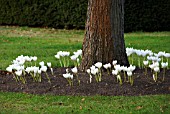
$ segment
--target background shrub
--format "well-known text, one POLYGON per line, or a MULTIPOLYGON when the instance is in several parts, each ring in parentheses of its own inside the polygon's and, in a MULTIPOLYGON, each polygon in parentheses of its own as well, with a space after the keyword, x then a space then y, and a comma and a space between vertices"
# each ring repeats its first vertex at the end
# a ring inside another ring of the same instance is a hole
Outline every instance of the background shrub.
MULTIPOLYGON (((42 27, 47 27, 73 29, 73 28, 80 29, 84 29, 86 18, 87 4, 88 0, 0 0, 0 25, 17 25, 21 26, 42 27)), ((125 32, 138 31, 169 31, 170 21, 170 1, 168 0, 126 0, 125 3, 125 32)))

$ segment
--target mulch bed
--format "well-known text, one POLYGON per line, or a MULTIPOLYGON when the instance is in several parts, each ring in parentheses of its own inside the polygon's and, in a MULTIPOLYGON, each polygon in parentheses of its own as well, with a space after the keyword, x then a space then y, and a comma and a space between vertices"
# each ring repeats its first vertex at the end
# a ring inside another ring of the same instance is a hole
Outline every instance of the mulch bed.
POLYGON ((49 76, 51 80, 51 85, 46 78, 45 74, 42 74, 42 83, 34 82, 30 76, 27 76, 27 82, 26 84, 18 83, 14 80, 12 74, 9 73, 5 71, 0 71, 0 91, 3 92, 16 92, 32 94, 36 94, 43 95, 41 94, 60 95, 69 95, 76 96, 74 95, 85 96, 101 95, 106 96, 134 96, 147 95, 166 94, 170 94, 170 70, 166 70, 165 82, 164 80, 162 83, 162 69, 158 76, 158 82, 154 82, 152 76, 150 69, 147 75, 148 76, 144 75, 144 70, 140 69, 137 68, 134 72, 134 84, 132 87, 128 82, 124 82, 123 85, 118 85, 120 84, 116 82, 116 77, 112 75, 108 75, 105 71, 102 76, 102 81, 98 83, 96 81, 93 77, 92 82, 93 83, 89 83, 89 75, 86 73, 80 72, 78 75, 81 81, 79 86, 75 77, 74 82, 74 84, 71 88, 65 78, 63 78, 62 74, 64 74, 66 68, 54 68, 54 75, 52 76, 50 71, 48 71, 49 76))

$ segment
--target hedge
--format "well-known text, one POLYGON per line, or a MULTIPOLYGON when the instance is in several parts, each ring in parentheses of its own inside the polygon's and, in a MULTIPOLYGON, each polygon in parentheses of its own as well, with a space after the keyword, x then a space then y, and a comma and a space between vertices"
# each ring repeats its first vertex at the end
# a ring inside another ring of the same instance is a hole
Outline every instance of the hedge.
MULTIPOLYGON (((42 27, 48 27, 59 28, 74 29, 72 28, 80 29, 84 29, 86 17, 87 5, 88 0, 0 0, 0 25, 17 25, 21 26, 42 27)), ((138 31, 169 31, 170 23, 170 13, 169 15, 170 7, 170 0, 126 0, 125 3, 125 32, 138 31)))
POLYGON ((170 12, 169 14, 170 8, 170 0, 125 0, 125 30, 126 32, 137 31, 170 31, 170 12))

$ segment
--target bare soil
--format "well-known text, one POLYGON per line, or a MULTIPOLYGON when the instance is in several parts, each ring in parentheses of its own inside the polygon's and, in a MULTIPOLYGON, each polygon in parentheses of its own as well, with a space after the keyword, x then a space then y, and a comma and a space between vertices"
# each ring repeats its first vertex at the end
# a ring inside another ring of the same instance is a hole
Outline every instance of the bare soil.
MULTIPOLYGON (((103 72, 102 79, 102 81, 97 83, 94 77, 93 76, 92 83, 89 83, 89 75, 86 73, 81 72, 79 73, 78 74, 80 81, 81 81, 79 86, 75 76, 73 83, 73 87, 70 86, 65 78, 63 78, 62 74, 64 74, 66 68, 54 68, 54 76, 53 74, 52 76, 50 71, 48 71, 49 76, 51 80, 51 85, 46 78, 45 74, 42 74, 42 81, 41 83, 35 82, 34 83, 30 75, 26 75, 27 81, 26 85, 19 82, 17 82, 13 79, 13 75, 11 73, 4 71, 0 70, 0 91, 3 92, 17 92, 31 94, 38 94, 42 95, 43 94, 58 95, 87 96, 99 95, 108 96, 134 96, 147 95, 166 94, 170 94, 170 70, 166 70, 166 74, 165 79, 166 80, 162 81, 162 77, 163 73, 162 68, 161 71, 158 75, 158 81, 154 82, 152 75, 152 73, 148 68, 148 74, 146 75, 144 74, 144 70, 142 69, 136 69, 134 72, 134 83, 132 87, 129 82, 125 82, 121 85, 117 82, 115 76, 111 75, 108 75, 107 72, 103 72)), ((123 74, 122 77, 123 79, 123 74)))

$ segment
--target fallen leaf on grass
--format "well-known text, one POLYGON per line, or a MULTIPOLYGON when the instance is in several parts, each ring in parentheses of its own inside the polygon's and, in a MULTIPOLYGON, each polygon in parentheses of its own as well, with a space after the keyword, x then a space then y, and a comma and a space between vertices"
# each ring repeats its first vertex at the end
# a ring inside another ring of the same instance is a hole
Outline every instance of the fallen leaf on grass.
POLYGON ((139 110, 143 108, 143 106, 138 106, 137 105, 136 110, 139 110))
POLYGON ((82 110, 82 106, 81 105, 79 109, 82 110))
POLYGON ((85 98, 82 98, 81 100, 82 102, 85 101, 85 98))

